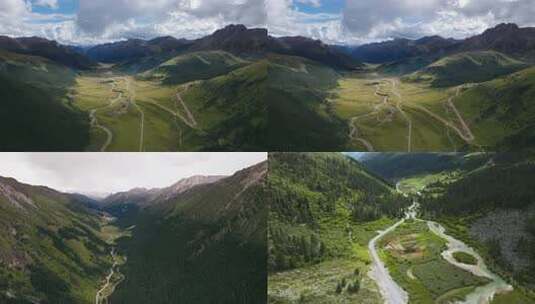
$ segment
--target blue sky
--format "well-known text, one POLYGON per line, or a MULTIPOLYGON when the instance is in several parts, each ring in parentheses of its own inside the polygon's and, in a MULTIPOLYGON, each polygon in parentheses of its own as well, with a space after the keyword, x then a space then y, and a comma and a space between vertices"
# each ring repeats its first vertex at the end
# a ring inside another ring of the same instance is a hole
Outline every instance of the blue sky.
POLYGON ((308 3, 298 2, 298 1, 293 4, 301 11, 312 14, 317 13, 341 14, 345 5, 345 0, 332 0, 328 1, 318 1, 321 6, 315 6, 308 3))
POLYGON ((82 0, 0 0, 0 35, 17 36, 40 36, 64 43, 86 45, 135 38, 150 38, 167 35, 183 38, 199 38, 227 25, 240 23, 250 27, 265 27, 273 36, 287 36, 300 35, 322 40, 326 42, 355 45, 401 37, 418 38, 429 35, 439 35, 447 37, 462 38, 479 33, 502 22, 514 22, 522 26, 535 26, 535 7, 532 0, 82 0))
POLYGON ((79 9, 79 0, 57 0, 57 8, 52 8, 48 6, 43 5, 39 5, 39 0, 32 0, 32 11, 36 13, 45 14, 64 14, 73 15, 77 13, 79 9))

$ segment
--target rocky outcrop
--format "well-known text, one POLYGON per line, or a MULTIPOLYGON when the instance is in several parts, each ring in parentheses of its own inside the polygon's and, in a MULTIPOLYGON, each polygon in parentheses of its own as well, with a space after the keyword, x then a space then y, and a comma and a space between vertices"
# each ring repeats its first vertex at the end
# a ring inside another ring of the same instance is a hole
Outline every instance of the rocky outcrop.
POLYGON ((14 188, 8 184, 0 180, 0 199, 2 198, 6 200, 11 205, 20 209, 25 209, 29 207, 35 208, 36 206, 33 200, 24 193, 18 191, 14 188))

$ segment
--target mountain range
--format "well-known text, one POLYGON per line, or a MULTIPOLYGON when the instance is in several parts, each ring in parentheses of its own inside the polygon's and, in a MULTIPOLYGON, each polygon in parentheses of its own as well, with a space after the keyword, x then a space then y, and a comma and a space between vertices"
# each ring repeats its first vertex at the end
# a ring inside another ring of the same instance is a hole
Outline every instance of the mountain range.
POLYGON ((0 150, 9 151, 257 151, 331 151, 354 150, 409 151, 465 151, 530 149, 533 136, 531 114, 535 111, 529 101, 530 92, 534 87, 533 71, 535 30, 510 24, 501 24, 478 35, 461 40, 432 36, 414 40, 398 39, 355 47, 326 44, 306 37, 273 37, 264 29, 230 25, 202 38, 190 40, 166 36, 149 40, 133 39, 86 47, 65 46, 40 38, 0 38, 0 95, 5 102, 0 115, 2 140, 0 150))
POLYGON ((100 201, 100 205, 108 207, 118 204, 133 204, 141 207, 146 206, 160 202, 170 200, 182 193, 196 186, 206 184, 210 184, 226 177, 224 176, 194 176, 180 180, 174 184, 168 187, 162 188, 147 189, 143 188, 137 188, 124 192, 120 192, 112 194, 104 198, 100 201))
POLYGON ((0 303, 94 303, 97 290, 104 289, 105 278, 112 268, 111 282, 116 290, 105 296, 115 303, 166 303, 180 301, 202 303, 224 302, 246 303, 251 299, 265 298, 265 257, 266 207, 262 195, 267 166, 265 162, 237 172, 231 176, 195 176, 184 179, 167 188, 148 190, 135 189, 124 193, 114 194, 105 199, 94 199, 83 195, 63 193, 46 187, 23 184, 11 178, 0 177, 0 303), (124 212, 124 208, 130 208, 131 212, 124 212), (118 259, 123 260, 117 267, 118 259))
POLYGON ((437 58, 457 53, 474 51, 491 50, 518 57, 533 60, 535 44, 535 28, 520 28, 516 24, 508 23, 510 24, 503 23, 487 30, 480 34, 462 40, 449 38, 445 38, 438 36, 429 36, 414 40, 401 38, 383 42, 368 44, 356 47, 350 49, 351 56, 355 59, 365 62, 376 63, 381 63, 404 60, 411 57, 422 56, 430 56, 437 58))
POLYGON ((268 35, 267 29, 249 29, 242 25, 230 25, 222 29, 216 31, 212 34, 196 40, 177 39, 172 37, 162 37, 147 41, 135 39, 91 47, 86 52, 87 56, 97 61, 114 63, 148 56, 216 50, 222 50, 237 55, 244 55, 257 56, 269 53, 277 53, 302 57, 314 60, 343 69, 355 69, 362 67, 360 63, 351 59, 350 57, 334 48, 319 41, 303 37, 286 37, 276 38, 268 35))

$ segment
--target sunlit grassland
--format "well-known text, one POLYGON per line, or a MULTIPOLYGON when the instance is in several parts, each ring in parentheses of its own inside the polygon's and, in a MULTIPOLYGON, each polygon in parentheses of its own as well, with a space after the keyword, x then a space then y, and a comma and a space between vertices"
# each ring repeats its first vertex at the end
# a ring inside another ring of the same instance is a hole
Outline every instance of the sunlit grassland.
MULTIPOLYGON (((140 146, 141 128, 141 113, 130 101, 135 101, 144 114, 144 130, 143 151, 162 151, 193 150, 197 149, 196 142, 191 140, 192 135, 188 133, 190 128, 172 114, 178 110, 176 98, 176 94, 180 87, 176 86, 166 86, 154 81, 146 81, 129 77, 112 77, 108 77, 84 76, 78 78, 76 89, 76 105, 81 109, 89 112, 96 109, 95 115, 99 124, 109 129, 113 135, 113 139, 107 151, 138 151, 140 146), (112 92, 112 83, 117 84, 112 92), (129 92, 125 81, 129 81, 129 92), (190 141, 183 140, 189 137, 190 141)), ((91 131, 91 145, 87 148, 90 152, 99 150, 106 141, 107 137, 106 133, 99 128, 93 127, 91 131)))
MULTIPOLYGON (((250 103, 258 102, 260 85, 259 79, 266 76, 261 70, 248 66, 208 80, 179 85, 167 84, 156 78, 133 77, 108 73, 90 73, 82 75, 77 80, 75 100, 78 108, 87 112, 95 111, 96 122, 91 129, 91 143, 87 149, 91 151, 100 150, 108 138, 107 134, 99 126, 106 128, 113 134, 111 144, 107 147, 106 151, 139 151, 141 135, 141 111, 144 115, 142 151, 196 151, 213 147, 249 143, 240 136, 250 136, 265 122, 265 118, 248 117, 249 113, 261 113, 262 108, 250 103), (193 117, 189 118, 188 109, 193 117)), ((218 54, 212 54, 225 63, 243 65, 245 61, 237 60, 218 54)), ((197 54, 195 60, 209 60, 203 57, 199 59, 197 54)))
POLYGON ((410 114, 413 122, 412 139, 413 147, 412 151, 458 151, 463 149, 467 144, 458 135, 453 129, 449 128, 426 113, 420 110, 414 109, 408 109, 407 113, 410 114))
POLYGON ((85 111, 89 111, 101 107, 108 105, 110 100, 116 97, 118 93, 112 91, 111 80, 105 78, 94 76, 80 76, 76 78, 76 83, 74 87, 75 97, 75 105, 79 108, 85 111))
MULTIPOLYGON (((332 94, 330 100, 333 106, 335 114, 349 123, 355 116, 359 136, 369 141, 373 146, 375 150, 388 151, 404 151, 408 150, 409 120, 412 124, 411 150, 432 150, 441 151, 463 146, 462 141, 455 132, 447 127, 444 123, 429 115, 426 111, 431 112, 447 121, 457 124, 457 118, 445 107, 445 102, 456 93, 454 89, 440 89, 432 88, 426 84, 403 82, 393 78, 383 78, 375 74, 353 74, 339 79, 337 88, 331 91, 332 94), (384 103, 384 96, 388 96, 387 103, 384 103), (405 115, 400 112, 399 107, 404 111, 405 115)), ((362 148, 357 141, 349 145, 362 148)))
POLYGON ((336 96, 332 101, 337 114, 342 118, 348 120, 353 117, 365 114, 373 110, 373 105, 382 102, 381 97, 374 95, 375 89, 374 81, 363 77, 346 77, 339 80, 337 89, 333 92, 336 96))
POLYGON ((416 176, 412 176, 408 178, 405 178, 399 182, 398 186, 401 191, 407 193, 415 193, 422 190, 428 185, 435 182, 439 181, 444 182, 449 182, 454 181, 456 177, 461 177, 460 172, 456 171, 450 171, 446 172, 442 172, 431 174, 425 174, 416 176))
POLYGON ((113 139, 107 151, 139 151, 140 143, 141 121, 141 113, 131 104, 125 103, 121 103, 111 107, 105 111, 101 111, 98 118, 101 123, 110 129, 113 134, 113 139))
POLYGON ((174 110, 176 103, 176 96, 177 90, 181 87, 177 86, 163 86, 160 82, 156 81, 145 81, 138 79, 132 79, 133 86, 136 92, 136 100, 139 102, 149 102, 147 103, 155 102, 167 108, 174 110))
MULTIPOLYGON (((163 85, 159 82, 136 79, 131 79, 131 84, 135 91, 135 100, 144 113, 145 117, 144 126, 144 136, 143 151, 189 151, 201 149, 203 142, 199 135, 202 134, 202 124, 205 120, 203 115, 198 114, 203 112, 195 108, 186 103, 199 125, 198 129, 188 125, 175 115, 175 112, 187 119, 186 111, 177 99, 177 93, 183 94, 190 90, 184 86, 170 85, 163 85)), ((193 102, 190 104, 195 105, 197 103, 193 102)))
POLYGON ((139 106, 145 114, 144 129, 143 151, 174 151, 182 149, 182 142, 181 135, 182 129, 176 121, 174 116, 170 113, 166 112, 154 105, 149 103, 138 103, 139 106))
POLYGON ((409 293, 409 302, 414 303, 448 303, 452 301, 461 300, 476 287, 485 284, 487 280, 473 275, 450 264, 442 258, 440 254, 445 248, 445 241, 431 232, 425 222, 415 221, 408 221, 384 237, 380 242, 380 256, 386 264, 394 280, 405 290, 409 293))

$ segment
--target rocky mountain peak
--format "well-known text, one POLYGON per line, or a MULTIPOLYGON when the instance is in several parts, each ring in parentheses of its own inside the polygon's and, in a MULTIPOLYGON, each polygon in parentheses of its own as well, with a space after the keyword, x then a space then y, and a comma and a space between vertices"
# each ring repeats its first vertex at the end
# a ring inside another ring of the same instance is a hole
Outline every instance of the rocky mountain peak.
POLYGON ((263 28, 256 28, 248 29, 245 25, 239 24, 232 24, 225 27, 214 32, 212 36, 228 36, 244 34, 267 38, 268 36, 268 30, 263 28))
POLYGON ((227 176, 212 176, 197 175, 182 179, 170 186, 165 188, 156 188, 152 189, 140 188, 135 188, 125 192, 121 192, 110 195, 103 200, 104 205, 117 204, 121 204, 125 203, 134 204, 142 206, 147 206, 157 202, 165 201, 171 199, 180 194, 198 185, 207 184, 216 182, 226 177, 227 176))
POLYGON ((485 31, 484 34, 500 34, 514 32, 520 30, 520 28, 517 24, 513 23, 502 23, 492 28, 491 28, 485 31))
POLYGON ((196 186, 204 184, 208 184, 216 182, 226 177, 227 176, 212 176, 197 175, 182 179, 168 188, 161 189, 158 194, 154 199, 159 201, 162 200, 167 200, 196 186))

